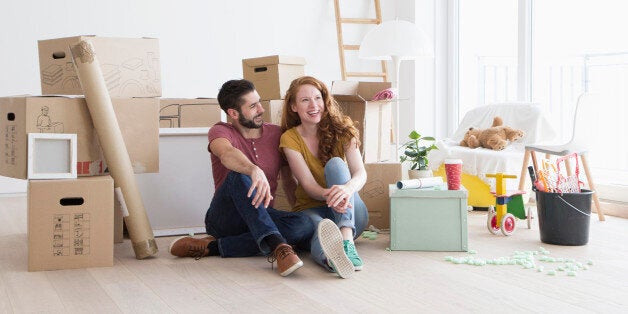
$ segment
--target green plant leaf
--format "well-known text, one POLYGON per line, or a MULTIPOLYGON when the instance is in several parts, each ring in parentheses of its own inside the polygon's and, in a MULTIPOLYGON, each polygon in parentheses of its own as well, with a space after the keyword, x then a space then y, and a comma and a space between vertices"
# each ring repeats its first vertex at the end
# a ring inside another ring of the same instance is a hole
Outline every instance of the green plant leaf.
POLYGON ((419 139, 421 137, 419 133, 418 133, 414 130, 409 134, 409 138, 410 138, 414 140, 419 139))

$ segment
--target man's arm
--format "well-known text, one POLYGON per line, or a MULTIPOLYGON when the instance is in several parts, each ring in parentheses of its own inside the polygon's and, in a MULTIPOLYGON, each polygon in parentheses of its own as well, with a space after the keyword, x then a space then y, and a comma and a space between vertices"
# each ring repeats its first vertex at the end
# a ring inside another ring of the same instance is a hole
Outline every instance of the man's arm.
POLYGON ((254 164, 238 149, 234 148, 228 140, 224 138, 216 138, 210 142, 209 147, 211 153, 218 157, 223 165, 229 170, 248 175, 251 176, 252 184, 247 194, 250 198, 255 189, 257 192, 251 203, 257 208, 263 201, 265 207, 268 207, 273 198, 270 191, 270 186, 263 170, 254 164))

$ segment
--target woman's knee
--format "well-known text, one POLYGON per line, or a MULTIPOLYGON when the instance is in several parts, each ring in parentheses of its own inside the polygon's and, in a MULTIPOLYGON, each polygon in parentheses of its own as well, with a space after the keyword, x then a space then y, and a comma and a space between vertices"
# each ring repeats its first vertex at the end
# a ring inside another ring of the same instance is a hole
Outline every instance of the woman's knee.
POLYGON ((332 171, 337 172, 337 171, 346 169, 348 172, 348 166, 347 164, 342 158, 338 157, 332 157, 325 165, 325 172, 327 175, 328 171, 332 171))
POLYGON ((347 163, 342 159, 338 157, 333 157, 326 163, 324 171, 327 182, 328 188, 332 185, 339 184, 343 184, 350 180, 351 176, 347 163))

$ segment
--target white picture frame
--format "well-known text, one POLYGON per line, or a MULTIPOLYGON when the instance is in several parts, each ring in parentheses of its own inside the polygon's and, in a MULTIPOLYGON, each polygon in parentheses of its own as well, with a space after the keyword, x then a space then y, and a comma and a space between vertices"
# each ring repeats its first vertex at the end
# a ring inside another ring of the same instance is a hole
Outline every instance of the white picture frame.
POLYGON ((28 154, 27 179, 73 179, 77 178, 77 134, 48 133, 28 133, 28 154))

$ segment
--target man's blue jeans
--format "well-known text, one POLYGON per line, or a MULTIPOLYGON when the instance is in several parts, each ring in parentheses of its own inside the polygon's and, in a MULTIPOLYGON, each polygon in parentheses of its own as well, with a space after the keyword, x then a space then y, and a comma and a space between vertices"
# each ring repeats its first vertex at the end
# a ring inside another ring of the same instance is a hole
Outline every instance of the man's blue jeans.
MULTIPOLYGON (((356 191, 350 200, 352 207, 347 209, 347 212, 343 214, 338 213, 328 206, 324 206, 306 209, 302 211, 310 217, 316 226, 322 219, 327 218, 335 222, 339 228, 345 227, 349 227, 353 229, 354 239, 358 237, 364 230, 368 222, 368 212, 366 206, 356 191)), ((335 157, 327 162, 325 166, 325 175, 327 187, 328 188, 334 185, 343 185, 351 179, 351 175, 347 165, 341 158, 335 157)), ((310 245, 310 249, 312 257, 317 263, 329 269, 316 232, 314 232, 310 245)))
POLYGON ((267 255, 271 253, 269 248, 263 239, 267 236, 273 234, 283 236, 289 244, 306 248, 314 232, 314 226, 311 220, 304 214, 277 210, 273 208, 266 208, 262 203, 257 209, 251 204, 253 196, 247 197, 247 193, 252 183, 249 176, 231 171, 221 186, 216 191, 205 217, 205 223, 207 234, 214 236, 218 241, 219 252, 222 257, 244 257, 262 254, 267 255))

